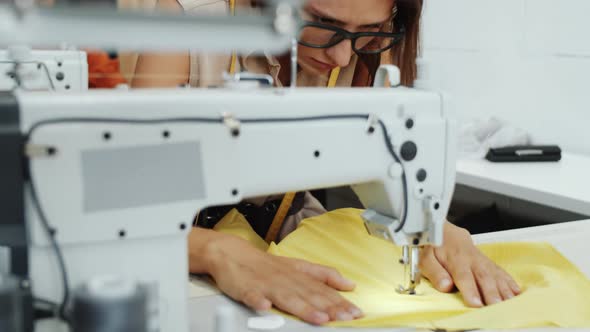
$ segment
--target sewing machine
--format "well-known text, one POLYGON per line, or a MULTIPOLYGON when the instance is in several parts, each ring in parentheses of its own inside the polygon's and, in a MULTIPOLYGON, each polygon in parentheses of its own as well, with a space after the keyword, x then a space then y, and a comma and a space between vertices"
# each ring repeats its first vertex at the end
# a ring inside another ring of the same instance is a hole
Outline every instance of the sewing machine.
MULTIPOLYGON (((455 137, 447 103, 440 93, 402 88, 386 89, 332 89, 262 89, 232 81, 231 88, 207 90, 183 90, 52 92, 13 91, 0 94, 0 152, 2 156, 0 246, 10 247, 8 277, 0 278, 0 302, 5 301, 12 309, 0 313, 0 331, 67 331, 67 327, 54 318, 33 323, 40 306, 48 307, 43 314, 67 316, 76 331, 140 331, 187 332, 187 235, 197 211, 212 205, 236 203, 247 197, 351 184, 368 211, 363 214, 369 232, 405 247, 400 262, 407 266, 406 280, 400 280, 401 293, 412 294, 419 281, 418 258, 421 245, 442 243, 442 228, 455 183, 455 137)), ((291 43, 296 23, 295 10, 288 0, 275 1, 267 16, 198 18, 158 15, 123 14, 97 10, 91 12, 68 8, 53 10, 30 8, 27 1, 17 1, 15 6, 0 5, 0 46, 18 43, 54 45, 63 41, 80 46, 138 50, 174 50, 191 48, 195 39, 204 51, 246 51, 257 48, 283 52, 290 44, 296 61, 296 43, 291 43)), ((393 70, 389 70, 392 86, 397 84, 393 70)), ((376 81, 384 81, 381 70, 376 81)), ((392 257, 392 264, 398 264, 398 257, 392 257)))
MULTIPOLYGON (((64 284, 54 248, 59 247, 64 259, 63 269, 68 273, 70 292, 96 276, 114 275, 140 281, 156 299, 158 309, 152 313, 161 331, 186 331, 187 232, 197 211, 211 205, 235 203, 246 197, 351 184, 367 208, 364 218, 371 233, 405 246, 409 278, 401 289, 410 293, 418 281, 417 248, 426 244, 441 244, 442 227, 454 187, 455 142, 444 99, 436 93, 403 88, 323 91, 318 89, 281 90, 271 89, 166 90, 132 91, 96 91, 83 93, 17 92, 2 95, 3 158, 6 169, 2 196, 10 199, 2 205, 7 214, 0 226, 12 230, 12 272, 28 285, 34 297, 58 303, 63 300, 64 284)), ((392 257, 392 264, 397 264, 397 257, 392 257)))
POLYGON ((9 91, 19 87, 24 90, 81 91, 88 90, 88 66, 85 52, 76 50, 32 50, 26 47, 13 47, 8 50, 0 50, 0 91, 9 91))

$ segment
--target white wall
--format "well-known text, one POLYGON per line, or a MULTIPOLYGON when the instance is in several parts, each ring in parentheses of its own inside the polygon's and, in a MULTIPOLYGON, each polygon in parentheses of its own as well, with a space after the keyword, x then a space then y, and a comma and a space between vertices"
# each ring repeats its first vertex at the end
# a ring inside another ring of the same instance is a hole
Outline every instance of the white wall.
POLYGON ((460 118, 467 118, 497 116, 530 132, 535 144, 556 143, 568 151, 590 154, 590 40, 590 0, 425 0, 423 27, 423 54, 431 63, 432 76, 443 90, 450 93, 460 118))

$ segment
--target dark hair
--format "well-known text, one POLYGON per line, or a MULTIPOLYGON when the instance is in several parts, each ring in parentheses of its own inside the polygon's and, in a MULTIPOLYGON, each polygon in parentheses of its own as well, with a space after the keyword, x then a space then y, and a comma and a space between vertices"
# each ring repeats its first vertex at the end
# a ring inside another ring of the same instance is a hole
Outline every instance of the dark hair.
MULTIPOLYGON (((384 54, 391 57, 387 61, 395 65, 400 69, 401 75, 401 84, 405 86, 411 87, 417 75, 416 61, 419 51, 420 20, 422 12, 423 0, 394 0, 394 3, 397 8, 397 13, 393 20, 394 30, 399 31, 405 29, 405 38, 384 54)), ((359 62, 355 71, 355 78, 351 86, 360 87, 365 87, 373 85, 375 74, 381 62, 381 55, 359 55, 359 62)), ((264 1, 258 0, 251 0, 251 4, 256 7, 265 7, 264 1)))
POLYGON ((396 0, 398 9, 398 13, 394 21, 394 26, 398 28, 404 26, 406 33, 404 40, 399 44, 392 48, 391 54, 393 63, 397 65, 401 71, 401 84, 408 86, 412 86, 417 74, 416 61, 419 51, 420 20, 422 12, 423 0, 396 0))
MULTIPOLYGON (((403 27, 405 30, 405 35, 404 39, 385 54, 391 57, 388 61, 399 67, 401 74, 401 84, 407 86, 412 86, 417 74, 416 61, 419 50, 420 19, 423 5, 423 0, 394 0, 397 7, 397 14, 394 19, 394 27, 396 31, 400 31, 403 27)), ((358 57, 362 66, 357 66, 355 73, 355 81, 352 86, 370 86, 373 84, 375 73, 381 62, 381 55, 362 55, 358 57)))

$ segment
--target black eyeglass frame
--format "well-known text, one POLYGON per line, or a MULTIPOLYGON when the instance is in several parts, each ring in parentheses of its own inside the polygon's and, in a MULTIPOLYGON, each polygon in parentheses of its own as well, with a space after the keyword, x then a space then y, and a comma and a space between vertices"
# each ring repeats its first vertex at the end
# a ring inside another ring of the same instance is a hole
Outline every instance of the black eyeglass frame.
POLYGON ((362 54, 373 55, 382 53, 392 48, 396 44, 402 41, 405 35, 405 29, 402 27, 399 32, 350 32, 344 29, 330 25, 309 21, 304 21, 299 31, 301 33, 305 27, 314 27, 335 32, 334 36, 338 36, 341 38, 332 38, 327 44, 321 45, 317 45, 304 42, 298 37, 297 39, 298 43, 304 46, 312 48, 321 49, 329 48, 334 46, 345 40, 351 40, 351 44, 354 52, 358 54, 362 54), (382 49, 375 51, 360 50, 355 47, 357 39, 363 37, 376 37, 391 38, 392 42, 390 45, 382 49))

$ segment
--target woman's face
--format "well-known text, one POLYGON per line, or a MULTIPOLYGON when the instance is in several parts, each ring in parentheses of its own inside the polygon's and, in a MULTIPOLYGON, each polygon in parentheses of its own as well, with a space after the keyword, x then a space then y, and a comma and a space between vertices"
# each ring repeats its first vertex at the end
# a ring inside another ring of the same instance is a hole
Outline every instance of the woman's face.
MULTIPOLYGON (((383 25, 391 18, 394 0, 308 0, 304 8, 303 19, 307 21, 313 21, 335 26, 352 32, 369 31, 379 31, 383 25)), ((346 40, 328 49, 317 49, 299 45, 298 63, 302 70, 312 74, 327 75, 334 67, 347 67, 354 52, 350 40, 346 40)), ((300 38, 322 38, 321 31, 304 31, 300 38)))

